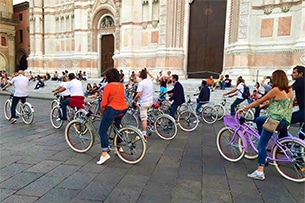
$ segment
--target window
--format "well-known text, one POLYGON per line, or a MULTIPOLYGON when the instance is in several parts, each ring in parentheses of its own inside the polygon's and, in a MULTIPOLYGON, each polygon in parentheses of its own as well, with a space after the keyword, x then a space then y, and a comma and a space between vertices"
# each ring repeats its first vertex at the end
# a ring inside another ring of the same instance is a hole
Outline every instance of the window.
POLYGON ((3 36, 1 36, 1 46, 7 46, 6 43, 6 38, 3 36))
POLYGON ((19 21, 20 21, 24 20, 23 19, 22 20, 23 16, 22 14, 19 14, 19 21))
POLYGON ((19 42, 22 43, 23 41, 23 30, 19 30, 19 42))

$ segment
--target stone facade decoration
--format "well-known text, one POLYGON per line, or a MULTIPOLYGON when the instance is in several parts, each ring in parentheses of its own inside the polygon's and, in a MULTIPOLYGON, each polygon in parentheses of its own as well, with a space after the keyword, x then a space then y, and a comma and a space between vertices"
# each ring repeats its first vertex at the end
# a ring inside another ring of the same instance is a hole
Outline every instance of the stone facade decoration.
MULTIPOLYGON (((196 0, 181 1, 177 0, 142 0, 138 1, 126 0, 96 0, 90 1, 68 0, 64 1, 58 0, 31 0, 30 5, 30 42, 31 52, 28 58, 29 66, 33 72, 52 72, 56 70, 69 69, 74 71, 83 70, 87 71, 89 77, 99 77, 105 71, 103 50, 105 45, 103 39, 107 36, 112 36, 114 46, 112 51, 113 67, 123 68, 126 75, 147 66, 155 76, 160 71, 170 70, 183 78, 187 77, 188 44, 189 38, 198 36, 189 36, 190 12, 190 7, 196 0)), ((287 69, 296 64, 304 63, 305 37, 305 2, 300 0, 287 0, 283 1, 273 0, 227 0, 226 30, 223 34, 225 41, 224 45, 223 74, 229 73, 233 78, 242 72, 245 79, 254 80, 259 75, 270 74, 275 68, 287 69)), ((207 14, 215 10, 206 10, 207 14)))

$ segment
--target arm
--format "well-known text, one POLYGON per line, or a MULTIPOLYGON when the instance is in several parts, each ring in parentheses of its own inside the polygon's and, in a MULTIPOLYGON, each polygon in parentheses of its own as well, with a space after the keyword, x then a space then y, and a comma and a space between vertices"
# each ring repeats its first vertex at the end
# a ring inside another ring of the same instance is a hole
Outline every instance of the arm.
POLYGON ((6 85, 2 88, 1 87, 1 91, 7 90, 5 89, 13 84, 8 81, 6 85))
POLYGON ((132 99, 132 103, 134 103, 142 96, 142 92, 137 92, 137 93, 133 100, 132 99))
POLYGON ((153 82, 154 78, 154 77, 148 70, 147 73, 153 82))
POLYGON ((223 94, 223 96, 225 96, 230 95, 228 96, 232 97, 234 96, 238 94, 237 93, 238 90, 236 86, 234 89, 229 92, 223 94), (235 94, 233 94, 234 92, 235 94))
POLYGON ((54 95, 55 95, 66 90, 66 88, 59 86, 59 87, 52 91, 53 93, 54 91, 54 95))
POLYGON ((278 89, 276 88, 274 88, 270 90, 266 95, 261 98, 242 108, 238 109, 237 113, 239 113, 250 108, 256 107, 257 106, 265 102, 270 100, 270 99, 275 97, 278 93, 278 89))

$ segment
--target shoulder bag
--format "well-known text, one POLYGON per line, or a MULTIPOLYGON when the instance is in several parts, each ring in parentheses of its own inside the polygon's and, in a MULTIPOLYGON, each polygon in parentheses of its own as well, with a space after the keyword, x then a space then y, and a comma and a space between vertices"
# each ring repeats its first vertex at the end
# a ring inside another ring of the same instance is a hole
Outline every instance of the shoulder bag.
POLYGON ((280 121, 272 119, 271 117, 268 117, 264 123, 263 126, 264 129, 269 132, 273 132, 276 131, 277 128, 280 122, 280 121))

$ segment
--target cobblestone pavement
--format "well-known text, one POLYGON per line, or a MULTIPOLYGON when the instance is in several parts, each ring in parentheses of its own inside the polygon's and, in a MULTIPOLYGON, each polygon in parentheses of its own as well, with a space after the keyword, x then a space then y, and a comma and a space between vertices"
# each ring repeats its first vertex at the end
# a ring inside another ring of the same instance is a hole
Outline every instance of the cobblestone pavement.
MULTIPOLYGON (((30 125, 26 125, 19 119, 15 124, 11 124, 1 115, 0 120, 0 202, 7 203, 24 202, 29 203, 33 202, 58 203, 75 202, 79 203, 100 202, 137 202, 141 203, 152 202, 168 203, 173 202, 207 202, 229 202, 304 203, 304 184, 291 182, 281 177, 273 166, 267 166, 266 171, 266 181, 252 180, 246 177, 247 173, 253 171, 256 167, 257 160, 243 160, 236 163, 231 163, 223 159, 217 151, 215 140, 218 130, 223 127, 222 121, 209 125, 201 123, 194 132, 184 132, 179 130, 177 137, 171 141, 163 141, 154 134, 150 136, 147 145, 147 153, 143 160, 137 165, 129 165, 124 163, 111 152, 111 158, 103 165, 96 165, 100 152, 99 139, 96 140, 96 144, 89 152, 82 154, 72 151, 68 146, 64 137, 64 126, 60 129, 55 129, 50 125, 49 114, 50 100, 29 98, 35 109, 35 121, 30 125)), ((3 116, 3 105, 8 96, 0 95, 0 112, 3 116)))

